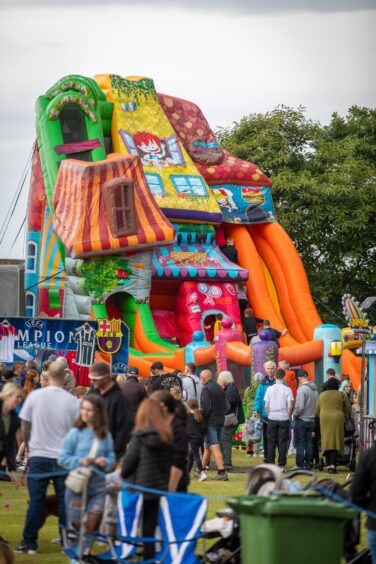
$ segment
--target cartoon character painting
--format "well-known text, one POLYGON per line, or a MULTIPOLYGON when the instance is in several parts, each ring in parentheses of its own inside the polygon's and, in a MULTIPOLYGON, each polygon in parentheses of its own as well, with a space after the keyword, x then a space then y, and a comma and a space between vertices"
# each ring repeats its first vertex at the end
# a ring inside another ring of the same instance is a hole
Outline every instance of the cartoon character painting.
POLYGON ((212 189, 217 201, 222 209, 223 208, 229 212, 233 212, 239 210, 234 200, 233 195, 231 191, 225 188, 221 187, 217 187, 212 189))
POLYGON ((137 148, 137 151, 143 163, 144 164, 158 167, 175 164, 170 153, 166 140, 160 138, 154 134, 143 131, 133 135, 133 140, 137 148))

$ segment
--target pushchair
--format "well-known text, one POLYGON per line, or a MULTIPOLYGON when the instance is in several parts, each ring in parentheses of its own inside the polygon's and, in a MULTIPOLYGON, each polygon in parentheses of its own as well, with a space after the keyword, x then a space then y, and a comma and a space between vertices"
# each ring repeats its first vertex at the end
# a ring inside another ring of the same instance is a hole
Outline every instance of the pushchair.
POLYGON ((205 562, 219 564, 240 564, 241 561, 240 556, 240 528, 238 516, 231 508, 225 508, 216 512, 217 518, 204 523, 201 530, 204 538, 210 541, 216 539, 204 553, 201 557, 201 562, 205 562))
MULTIPOLYGON (((350 433, 345 431, 345 446, 343 454, 337 457, 337 466, 346 466, 350 472, 354 472, 356 468, 356 457, 358 450, 358 434, 356 434, 355 425, 353 431, 350 433)), ((327 465, 323 456, 319 460, 317 467, 318 470, 322 471, 327 465)))
MULTIPOLYGON (((216 513, 217 518, 205 522, 201 529, 205 539, 210 540, 216 539, 214 543, 205 551, 201 558, 201 562, 206 562, 218 564, 241 564, 240 524, 238 516, 234 510, 229 508, 224 508, 216 513)), ((306 471, 294 471, 287 475, 283 474, 277 466, 266 464, 262 464, 250 471, 246 489, 246 495, 268 495, 274 491, 281 491, 288 482, 295 476, 299 474, 307 474, 313 477, 313 473, 306 471)))
MULTIPOLYGON (((301 470, 293 471, 288 474, 283 474, 277 466, 266 464, 262 464, 250 471, 246 491, 246 495, 268 496, 274 493, 281 495, 295 495, 303 492, 307 495, 319 495, 325 497, 330 497, 331 493, 336 494, 345 499, 349 499, 348 487, 351 483, 351 478, 343 484, 338 484, 335 480, 325 479, 317 482, 315 474, 307 470, 301 470), (293 478, 306 475, 310 480, 303 488, 293 478)), ((205 552, 202 558, 202 562, 212 562, 218 564, 241 564, 240 545, 240 529, 238 516, 230 509, 231 513, 226 517, 231 519, 233 524, 231 534, 223 536, 205 552)), ((343 554, 347 564, 371 564, 370 551, 367 549, 357 554, 356 547, 359 543, 360 531, 360 515, 356 519, 347 521, 345 527, 343 554)), ((213 538, 214 532, 210 536, 206 533, 206 538, 213 538)), ((221 528, 219 525, 217 535, 220 535, 221 528)), ((216 514, 221 517, 221 511, 216 514)))

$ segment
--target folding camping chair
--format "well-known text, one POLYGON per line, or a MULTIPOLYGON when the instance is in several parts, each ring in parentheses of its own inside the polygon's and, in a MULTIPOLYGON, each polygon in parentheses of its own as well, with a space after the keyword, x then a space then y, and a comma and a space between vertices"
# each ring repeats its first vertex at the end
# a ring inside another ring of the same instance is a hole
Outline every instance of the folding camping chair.
MULTIPOLYGON (((107 544, 108 548, 107 552, 90 557, 90 562, 105 563, 112 562, 122 564, 134 562, 173 564, 195 564, 200 561, 196 558, 195 552, 197 540, 201 537, 201 526, 205 518, 207 509, 207 499, 195 494, 172 494, 163 492, 160 501, 157 538, 145 538, 138 535, 142 515, 143 497, 141 493, 135 493, 122 489, 118 495, 118 537, 102 534, 95 536, 95 540, 107 544), (157 547, 156 554, 152 560, 142 560, 142 545, 148 542, 155 542, 157 547)), ((78 555, 71 549, 65 546, 65 551, 72 561, 78 561, 78 555)))

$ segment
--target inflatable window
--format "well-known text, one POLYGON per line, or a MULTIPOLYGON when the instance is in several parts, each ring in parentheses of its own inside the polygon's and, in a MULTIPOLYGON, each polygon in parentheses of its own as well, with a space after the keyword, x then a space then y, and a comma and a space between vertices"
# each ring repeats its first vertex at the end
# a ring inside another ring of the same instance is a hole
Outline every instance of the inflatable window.
POLYGON ((151 191, 153 195, 163 196, 166 192, 161 178, 160 175, 151 173, 146 173, 145 176, 146 180, 151 191))
POLYGON ((208 193, 205 184, 201 176, 183 175, 170 175, 170 178, 178 194, 186 194, 194 196, 208 196, 208 193))

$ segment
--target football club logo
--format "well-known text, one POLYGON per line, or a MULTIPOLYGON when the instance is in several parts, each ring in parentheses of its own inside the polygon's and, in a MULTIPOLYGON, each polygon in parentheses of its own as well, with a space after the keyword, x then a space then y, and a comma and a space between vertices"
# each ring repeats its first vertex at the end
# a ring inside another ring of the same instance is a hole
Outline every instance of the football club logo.
POLYGON ((113 320, 102 319, 98 319, 98 330, 96 334, 97 341, 99 350, 103 352, 109 354, 114 354, 119 351, 122 341, 123 333, 122 335, 121 327, 122 321, 113 319, 113 320))

